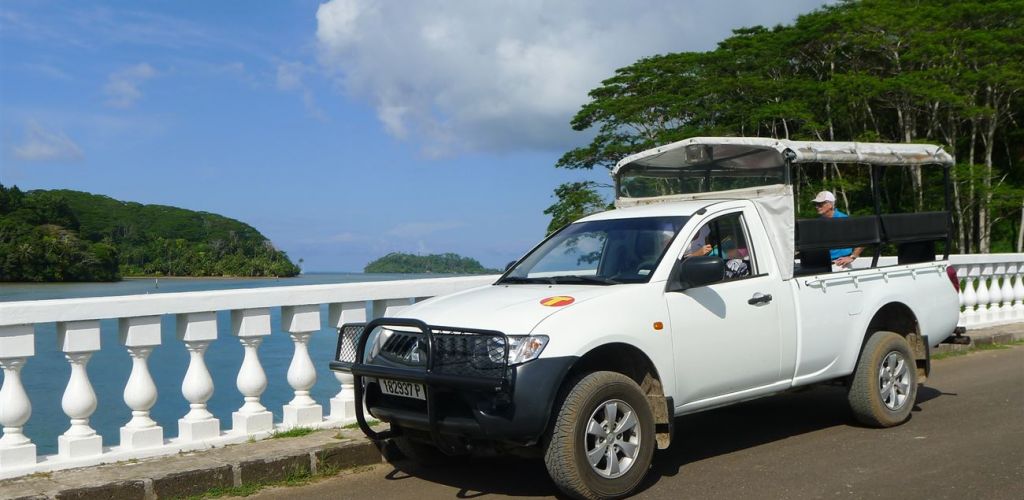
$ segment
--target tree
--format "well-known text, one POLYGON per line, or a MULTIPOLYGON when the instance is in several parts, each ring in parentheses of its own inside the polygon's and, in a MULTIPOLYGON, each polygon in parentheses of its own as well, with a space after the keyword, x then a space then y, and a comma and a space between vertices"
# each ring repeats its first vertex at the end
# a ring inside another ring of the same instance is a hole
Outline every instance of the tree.
POLYGON ((558 201, 543 212, 553 218, 547 228, 547 234, 551 234, 566 225, 582 217, 607 209, 609 205, 597 191, 597 184, 590 181, 561 184, 555 191, 555 196, 558 201))
MULTIPOLYGON (((556 168, 612 168, 620 159, 639 151, 693 136, 753 136, 807 140, 941 143, 957 161, 953 171, 956 244, 962 251, 1006 248, 1024 228, 1013 224, 1020 208, 1024 171, 1020 170, 1022 130, 1019 120, 1024 86, 1024 0, 916 0, 849 0, 800 16, 792 26, 741 28, 711 51, 649 56, 619 70, 595 89, 570 123, 575 130, 597 129, 591 144, 566 152, 556 163, 556 168)), ((941 169, 908 168, 887 173, 883 187, 884 206, 893 211, 942 210, 941 169)), ((799 170, 794 177, 796 193, 832 188, 848 208, 870 210, 870 198, 856 192, 870 187, 867 169, 824 164, 799 170)), ((595 202, 593 187, 569 183, 555 190, 559 200, 546 211, 555 227, 583 213, 595 202)))
POLYGON ((292 276, 299 273, 298 268, 255 229, 242 223, 216 215, 171 207, 122 202, 103 196, 66 190, 21 192, 16 186, 9 188, 0 185, 0 281, 109 281, 119 279, 122 274, 192 276, 224 275, 239 276, 292 276))

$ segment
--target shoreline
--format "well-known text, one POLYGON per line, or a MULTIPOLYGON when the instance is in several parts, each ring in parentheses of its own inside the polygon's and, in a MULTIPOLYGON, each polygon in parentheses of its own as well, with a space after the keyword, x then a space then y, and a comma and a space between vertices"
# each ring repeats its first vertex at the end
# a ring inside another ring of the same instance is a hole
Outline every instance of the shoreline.
MULTIPOLYGON (((300 275, 285 277, 267 277, 221 276, 123 276, 120 281, 135 280, 195 280, 199 279, 218 280, 246 280, 269 279, 291 279, 300 276, 300 275)), ((100 283, 116 283, 114 282, 97 282, 100 283)), ((68 283, 66 282, 57 282, 60 283, 68 283)))
POLYGON ((229 282, 234 281, 272 281, 295 280, 303 278, 314 278, 319 275, 345 275, 349 276, 358 275, 369 277, 371 281, 377 281, 371 278, 379 276, 408 276, 412 279, 436 277, 436 278, 480 275, 489 274, 501 274, 497 273, 467 274, 469 273, 373 273, 346 271, 319 271, 284 277, 264 276, 146 276, 142 275, 124 276, 115 281, 0 281, 0 285, 70 285, 99 284, 110 285, 127 282, 141 282, 157 280, 171 282, 196 280, 229 282))

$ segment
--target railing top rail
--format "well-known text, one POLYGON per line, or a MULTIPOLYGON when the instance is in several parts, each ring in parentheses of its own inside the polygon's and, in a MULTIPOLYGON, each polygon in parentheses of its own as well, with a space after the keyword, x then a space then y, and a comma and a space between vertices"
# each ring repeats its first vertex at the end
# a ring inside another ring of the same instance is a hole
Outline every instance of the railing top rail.
POLYGON ((208 291, 115 296, 29 301, 0 302, 0 326, 5 326, 62 321, 74 321, 256 308, 393 299, 442 295, 474 286, 482 286, 495 282, 497 275, 476 276, 316 285, 305 285, 208 291))
MULTIPOLYGON (((286 286, 209 291, 115 296, 49 300, 0 302, 0 326, 5 326, 62 321, 73 321, 270 307, 438 296, 475 286, 493 283, 498 275, 476 276, 317 285, 286 286)), ((1013 263, 1024 263, 1024 254, 1017 253, 999 254, 952 254, 949 260, 953 266, 1013 263)))
POLYGON ((994 253, 992 254, 951 254, 949 260, 952 265, 979 264, 1010 263, 1011 262, 1024 262, 1024 253, 994 253))

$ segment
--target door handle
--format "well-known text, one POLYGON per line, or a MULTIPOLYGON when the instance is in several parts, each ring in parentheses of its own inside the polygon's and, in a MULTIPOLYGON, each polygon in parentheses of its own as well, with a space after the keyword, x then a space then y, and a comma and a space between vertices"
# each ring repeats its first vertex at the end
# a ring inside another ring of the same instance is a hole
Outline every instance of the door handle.
POLYGON ((769 303, 772 301, 772 296, 769 294, 765 294, 757 292, 748 300, 748 304, 753 305, 761 305, 769 303))

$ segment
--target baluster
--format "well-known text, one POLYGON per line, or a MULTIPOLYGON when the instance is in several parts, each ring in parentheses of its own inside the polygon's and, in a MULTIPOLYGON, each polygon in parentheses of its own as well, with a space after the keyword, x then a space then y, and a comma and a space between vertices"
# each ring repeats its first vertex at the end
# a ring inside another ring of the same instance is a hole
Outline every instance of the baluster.
MULTIPOLYGON (((355 392, 354 377, 350 372, 334 371, 333 374, 341 385, 341 389, 330 401, 330 419, 345 423, 355 421, 355 392)), ((340 328, 347 323, 366 323, 366 303, 359 303, 352 303, 330 304, 329 309, 329 322, 332 327, 340 328)))
POLYGON ((414 303, 415 298, 403 298, 399 299, 391 299, 375 300, 371 302, 371 318, 375 319, 383 317, 392 317, 414 303))
POLYGON ((309 396, 309 391, 316 382, 316 371, 308 352, 308 343, 311 335, 320 329, 320 305, 282 306, 282 328, 289 332, 295 347, 294 354, 287 373, 287 381, 294 390, 295 397, 287 404, 283 406, 283 423, 286 428, 315 425, 322 422, 322 407, 309 396))
POLYGON ((1005 264, 1003 268, 1001 292, 1001 299, 1002 301, 1000 319, 1003 322, 1008 322, 1013 320, 1013 311, 1012 309, 1014 297, 1013 287, 1011 283, 1015 269, 1013 264, 1005 264))
POLYGON ((992 269, 990 287, 989 292, 991 305, 989 309, 989 323, 999 323, 1002 319, 1002 296, 1000 280, 1005 271, 1005 266, 1001 264, 993 264, 991 268, 992 269))
POLYGON ((231 311, 232 331, 238 338, 244 349, 244 357, 236 379, 237 388, 244 397, 244 403, 237 411, 232 413, 232 431, 241 434, 252 434, 273 429, 273 415, 260 403, 260 398, 267 386, 267 378, 258 356, 258 347, 266 336, 271 334, 270 311, 268 307, 259 309, 237 310, 231 311))
POLYGON ((979 272, 979 268, 975 266, 965 266, 965 271, 964 290, 963 294, 964 300, 964 310, 963 314, 964 326, 967 328, 974 328, 979 321, 977 308, 978 300, 975 283, 976 273, 979 272))
POLYGON ((1024 282, 1021 281, 1024 279, 1024 263, 1018 262, 1015 268, 1015 281, 1013 289, 1013 299, 1012 316, 1016 322, 1024 318, 1024 282))
POLYGON ((119 318, 119 327, 120 341, 127 349, 132 359, 133 367, 123 394, 124 401, 132 411, 132 419, 120 429, 120 447, 129 450, 163 446, 163 428, 150 418, 150 411, 157 400, 158 392, 149 370, 147 360, 154 348, 161 344, 161 318, 158 316, 119 318))
POLYGON ((980 266, 979 277, 979 281, 977 293, 978 307, 978 326, 987 326, 991 321, 989 306, 991 302, 991 295, 989 291, 988 283, 992 270, 990 265, 986 264, 980 266))
POLYGON ((3 434, 0 438, 0 471, 17 467, 32 465, 36 464, 36 446, 23 433, 23 428, 31 415, 31 403, 22 384, 20 374, 21 369, 28 358, 34 356, 34 329, 32 325, 0 326, 0 368, 4 373, 3 385, 0 389, 0 423, 3 427, 3 434))
POLYGON ((214 394, 214 384, 204 360, 204 354, 210 343, 217 338, 216 312, 177 314, 177 337, 184 342, 190 355, 190 362, 182 383, 182 394, 190 404, 190 411, 182 418, 178 420, 179 438, 184 441, 199 441, 218 437, 220 433, 220 422, 207 409, 207 402, 214 394))
POLYGON ((62 409, 70 420, 70 427, 64 434, 58 437, 58 455, 63 459, 72 459, 102 454, 102 438, 89 424, 89 419, 97 406, 97 398, 90 381, 86 366, 93 353, 100 349, 100 327, 98 319, 97 320, 57 323, 59 344, 71 366, 69 381, 62 398, 62 409))

